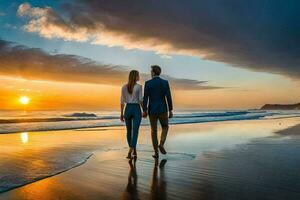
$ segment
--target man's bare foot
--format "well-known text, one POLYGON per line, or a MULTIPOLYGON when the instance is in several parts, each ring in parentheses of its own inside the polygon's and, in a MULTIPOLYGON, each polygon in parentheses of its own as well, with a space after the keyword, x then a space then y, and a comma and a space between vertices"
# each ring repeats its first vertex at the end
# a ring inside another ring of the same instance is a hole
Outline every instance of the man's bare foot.
POLYGON ((159 157, 159 153, 157 152, 156 151, 154 155, 152 155, 153 158, 158 159, 159 157))
POLYGON ((162 145, 160 145, 158 146, 160 151, 162 154, 166 154, 167 153, 165 149, 162 145))

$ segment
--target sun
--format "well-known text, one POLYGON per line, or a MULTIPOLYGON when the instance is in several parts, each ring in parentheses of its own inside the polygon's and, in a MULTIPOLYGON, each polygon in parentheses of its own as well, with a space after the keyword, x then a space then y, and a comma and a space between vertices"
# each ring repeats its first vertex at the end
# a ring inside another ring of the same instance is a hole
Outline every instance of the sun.
POLYGON ((28 105, 30 102, 30 98, 26 96, 23 96, 19 98, 19 102, 23 105, 28 105))

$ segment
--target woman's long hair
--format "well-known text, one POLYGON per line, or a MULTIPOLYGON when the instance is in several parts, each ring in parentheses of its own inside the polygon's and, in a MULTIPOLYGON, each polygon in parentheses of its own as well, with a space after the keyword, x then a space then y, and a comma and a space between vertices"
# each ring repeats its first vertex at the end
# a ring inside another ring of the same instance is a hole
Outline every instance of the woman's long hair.
POLYGON ((139 75, 139 72, 137 70, 133 70, 131 71, 130 71, 128 79, 127 88, 128 92, 131 94, 132 94, 134 86, 137 82, 137 79, 139 75))

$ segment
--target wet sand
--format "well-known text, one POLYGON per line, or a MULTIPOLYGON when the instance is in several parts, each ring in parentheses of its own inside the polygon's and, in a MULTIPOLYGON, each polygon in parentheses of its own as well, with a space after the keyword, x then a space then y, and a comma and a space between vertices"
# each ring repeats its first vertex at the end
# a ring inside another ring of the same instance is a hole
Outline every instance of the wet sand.
MULTIPOLYGON (((168 152, 167 156, 162 156, 157 162, 151 157, 152 151, 149 131, 148 127, 142 127, 139 140, 138 160, 130 162, 125 158, 126 152, 124 128, 92 129, 86 129, 70 131, 64 131, 28 133, 27 142, 22 141, 22 135, 7 135, 0 138, 7 159, 14 160, 9 166, 22 165, 21 159, 34 161, 38 158, 43 161, 45 166, 52 162, 52 155, 73 155, 73 152, 91 152, 92 156, 83 164, 58 175, 43 179, 0 194, 0 199, 119 199, 242 199, 300 199, 300 177, 299 172, 300 158, 298 154, 300 147, 300 130, 299 119, 281 119, 277 120, 241 121, 183 125, 175 125, 171 127, 166 146, 168 152), (20 150, 11 150, 3 143, 4 139, 12 145, 20 150), (39 156, 44 156, 42 160, 39 156)), ((23 166, 34 172, 39 165, 27 164, 23 166)), ((55 161, 60 162, 68 157, 64 157, 55 161)), ((0 164, 5 165, 8 161, 0 164)))

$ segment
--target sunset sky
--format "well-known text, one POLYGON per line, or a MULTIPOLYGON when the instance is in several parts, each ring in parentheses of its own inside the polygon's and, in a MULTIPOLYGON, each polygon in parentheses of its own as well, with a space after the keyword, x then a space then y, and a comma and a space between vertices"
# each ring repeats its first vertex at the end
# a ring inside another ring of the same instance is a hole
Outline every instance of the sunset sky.
POLYGON ((258 108, 267 103, 293 103, 300 102, 300 36, 300 17, 299 13, 300 1, 253 0, 249 1, 221 0, 200 1, 196 0, 185 1, 181 0, 163 1, 157 0, 149 1, 135 0, 131 1, 101 0, 13 1, 0 0, 0 110, 17 110, 23 107, 18 100, 22 96, 27 96, 31 99, 27 109, 40 110, 71 109, 76 110, 119 110, 120 89, 122 84, 126 82, 129 69, 136 69, 141 72, 142 84, 149 78, 150 65, 157 64, 161 66, 165 78, 169 79, 173 93, 176 109, 235 109, 258 108))

